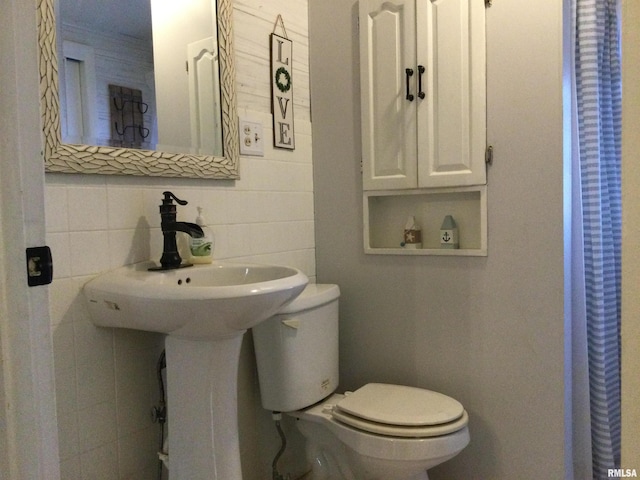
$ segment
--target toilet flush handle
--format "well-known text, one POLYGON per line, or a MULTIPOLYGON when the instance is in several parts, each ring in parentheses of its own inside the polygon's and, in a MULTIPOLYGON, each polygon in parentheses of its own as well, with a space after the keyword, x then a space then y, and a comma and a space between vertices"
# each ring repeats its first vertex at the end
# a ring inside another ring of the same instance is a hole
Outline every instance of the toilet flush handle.
POLYGON ((282 320, 282 324, 286 326, 287 327, 294 329, 298 329, 300 326, 300 321, 297 319, 290 319, 286 320, 282 320))

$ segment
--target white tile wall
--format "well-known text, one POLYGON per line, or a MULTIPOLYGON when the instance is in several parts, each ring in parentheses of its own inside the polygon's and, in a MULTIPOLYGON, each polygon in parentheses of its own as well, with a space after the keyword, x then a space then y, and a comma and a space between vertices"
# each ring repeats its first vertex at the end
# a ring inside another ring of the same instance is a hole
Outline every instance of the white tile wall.
MULTIPOLYGON (((47 241, 53 252, 56 276, 51 287, 51 330, 53 338, 62 478, 66 480, 129 479, 134 480, 155 479, 159 428, 151 422, 150 409, 158 402, 159 394, 155 373, 156 361, 163 347, 163 336, 153 333, 96 328, 90 323, 80 290, 87 280, 108 269, 160 256, 162 247, 158 207, 167 188, 190 203, 178 210, 180 220, 194 221, 200 205, 216 237, 215 258, 285 264, 300 268, 313 279, 315 272, 314 214, 308 76, 307 29, 307 1, 289 2, 277 0, 266 6, 256 0, 234 2, 240 116, 263 122, 265 138, 272 138, 268 83, 268 39, 278 12, 285 11, 284 19, 294 43, 295 113, 296 151, 275 150, 266 145, 265 157, 241 157, 239 181, 215 181, 46 174, 47 241)), ((260 459, 250 446, 258 444, 253 412, 240 412, 246 480, 258 480, 268 475, 271 458, 260 459)), ((254 399, 249 408, 260 409, 252 360, 250 353, 243 356, 240 373, 250 380, 242 383, 241 396, 254 399)))

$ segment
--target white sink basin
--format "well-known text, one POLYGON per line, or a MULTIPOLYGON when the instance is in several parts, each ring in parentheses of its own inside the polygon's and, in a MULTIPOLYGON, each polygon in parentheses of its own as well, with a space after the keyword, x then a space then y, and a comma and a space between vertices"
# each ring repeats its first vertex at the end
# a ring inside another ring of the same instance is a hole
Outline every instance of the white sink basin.
POLYGON ((296 268, 279 266, 224 263, 216 263, 166 271, 147 271, 148 267, 153 266, 151 261, 122 267, 105 273, 86 283, 84 290, 93 323, 99 326, 126 328, 158 332, 189 339, 207 339, 226 338, 243 334, 246 330, 276 313, 280 307, 297 296, 308 282, 308 278, 296 268))

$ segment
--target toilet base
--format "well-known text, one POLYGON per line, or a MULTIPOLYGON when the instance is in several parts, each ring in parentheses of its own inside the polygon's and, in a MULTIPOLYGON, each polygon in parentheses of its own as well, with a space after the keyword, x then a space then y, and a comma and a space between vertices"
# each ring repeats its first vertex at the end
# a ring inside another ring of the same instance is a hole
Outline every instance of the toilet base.
POLYGON ((467 426, 450 434, 434 437, 413 439, 382 436, 361 431, 333 419, 331 413, 332 406, 344 396, 339 394, 334 394, 321 402, 304 410, 287 413, 297 419, 296 426, 305 439, 307 461, 312 470, 310 475, 302 478, 306 480, 429 480, 427 470, 454 457, 464 449, 470 440, 469 432, 467 426))
POLYGON ((415 471, 416 467, 407 465, 405 469, 393 468, 393 473, 389 473, 390 465, 377 465, 376 459, 366 459, 363 466, 362 458, 355 458, 354 452, 348 452, 348 448, 335 448, 326 444, 321 445, 307 439, 307 459, 312 466, 312 471, 299 480, 422 480, 429 480, 427 471, 423 470, 416 474, 415 471), (347 462, 340 462, 342 455, 340 450, 344 450, 349 458, 347 462))
MULTIPOLYGON (((302 476, 303 477, 299 477, 295 480, 317 480, 314 476, 313 472, 308 472, 308 473, 302 476)), ((424 473, 417 476, 409 480, 429 480, 429 478, 427 472, 424 472, 424 473)))
POLYGON ((447 458, 431 461, 391 462, 387 460, 361 456, 336 438, 333 433, 319 423, 299 419, 296 426, 306 439, 306 452, 307 460, 312 468, 311 472, 302 479, 307 480, 429 480, 427 469, 449 459, 447 458))

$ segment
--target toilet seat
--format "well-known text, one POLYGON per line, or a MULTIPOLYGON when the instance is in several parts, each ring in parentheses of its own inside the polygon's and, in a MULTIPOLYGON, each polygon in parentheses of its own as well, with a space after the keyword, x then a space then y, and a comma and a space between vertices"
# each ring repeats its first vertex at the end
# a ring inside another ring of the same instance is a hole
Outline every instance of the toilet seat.
POLYGON ((463 411, 463 415, 455 421, 444 424, 433 426, 396 426, 364 420, 344 413, 336 409, 332 412, 332 416, 335 420, 367 432, 392 437, 417 438, 424 438, 441 436, 453 433, 465 427, 468 422, 468 415, 466 411, 463 411))
POLYGON ((398 385, 370 383, 353 392, 349 393, 334 405, 331 414, 335 420, 365 431, 382 435, 401 437, 431 437, 445 435, 459 430, 468 424, 468 416, 462 405, 454 399, 445 395, 425 389, 398 385))

